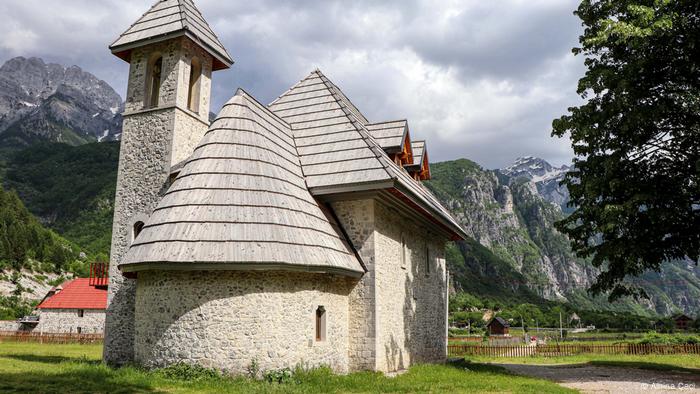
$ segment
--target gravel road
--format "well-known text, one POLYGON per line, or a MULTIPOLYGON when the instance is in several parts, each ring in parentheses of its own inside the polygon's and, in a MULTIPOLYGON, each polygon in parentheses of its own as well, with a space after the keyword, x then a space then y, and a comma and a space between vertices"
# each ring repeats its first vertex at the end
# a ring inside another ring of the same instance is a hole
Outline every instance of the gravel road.
POLYGON ((575 389, 585 393, 700 393, 700 373, 669 371, 662 371, 621 367, 597 366, 584 364, 566 365, 540 365, 500 364, 493 364, 503 367, 516 374, 542 378, 554 381, 565 387, 575 389))

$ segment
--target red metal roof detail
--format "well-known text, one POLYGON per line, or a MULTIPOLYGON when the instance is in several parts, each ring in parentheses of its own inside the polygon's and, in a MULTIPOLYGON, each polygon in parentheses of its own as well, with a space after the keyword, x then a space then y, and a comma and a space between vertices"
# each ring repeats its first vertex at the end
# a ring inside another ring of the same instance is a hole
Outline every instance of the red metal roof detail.
POLYGON ((107 290, 104 288, 98 288, 90 285, 90 278, 79 278, 63 284, 63 290, 45 300, 37 306, 37 309, 106 309, 107 301, 107 290))
POLYGON ((108 273, 108 265, 104 263, 92 263, 90 266, 89 284, 92 286, 104 287, 108 286, 108 280, 109 282, 108 273))

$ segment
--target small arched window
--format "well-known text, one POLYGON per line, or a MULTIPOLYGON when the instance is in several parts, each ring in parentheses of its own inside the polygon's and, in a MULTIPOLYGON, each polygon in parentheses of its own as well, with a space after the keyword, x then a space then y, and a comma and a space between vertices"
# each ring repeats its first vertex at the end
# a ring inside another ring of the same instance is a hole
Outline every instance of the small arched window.
POLYGON ((161 55, 157 55, 150 61, 150 66, 148 72, 148 89, 147 100, 149 108, 154 108, 159 105, 161 85, 163 60, 161 55))
POLYGON ((189 83, 188 96, 188 107, 190 111, 197 113, 199 112, 200 102, 200 94, 201 76, 202 70, 201 63, 198 58, 193 58, 191 62, 189 83))
POLYGON ((133 233, 132 240, 135 240, 139 235, 143 229, 144 227, 144 222, 140 221, 137 221, 133 226, 133 233))
POLYGON ((326 312, 324 306, 318 306, 316 310, 315 317, 316 341, 325 341, 326 337, 326 312))

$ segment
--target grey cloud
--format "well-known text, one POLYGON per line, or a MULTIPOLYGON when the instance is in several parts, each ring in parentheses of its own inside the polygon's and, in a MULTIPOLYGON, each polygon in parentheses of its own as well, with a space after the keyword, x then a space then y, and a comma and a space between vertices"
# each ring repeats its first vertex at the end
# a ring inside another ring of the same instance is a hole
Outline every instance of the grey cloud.
MULTIPOLYGON (((266 103, 317 67, 334 80, 371 119, 408 118, 415 137, 428 137, 432 161, 468 157, 488 167, 502 167, 520 155, 539 155, 560 165, 571 157, 567 141, 549 138, 551 120, 579 101, 575 94, 576 80, 583 72, 580 59, 572 59, 570 54, 581 28, 577 19, 570 14, 576 6, 575 0, 473 2, 451 1, 292 1, 234 1, 196 0, 197 4, 236 61, 233 69, 215 73, 212 109, 216 110, 241 86, 266 103)), ((123 95, 128 66, 111 55, 106 47, 148 7, 149 3, 138 0, 68 0, 57 2, 38 0, 4 0, 0 5, 0 39, 0 62, 17 55, 34 56, 65 64, 77 64, 108 82, 123 95)))

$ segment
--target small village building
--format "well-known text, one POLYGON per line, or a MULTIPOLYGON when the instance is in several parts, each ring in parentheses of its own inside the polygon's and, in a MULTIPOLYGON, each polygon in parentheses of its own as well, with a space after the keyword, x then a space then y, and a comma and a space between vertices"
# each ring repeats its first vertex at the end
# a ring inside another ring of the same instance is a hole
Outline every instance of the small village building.
POLYGON ((693 320, 693 319, 688 316, 684 314, 678 314, 673 317, 674 325, 675 323, 675 328, 678 330, 687 330, 691 327, 693 320))
POLYGON ((91 278, 76 278, 52 289, 37 307, 34 315, 24 318, 21 322, 26 326, 25 330, 30 330, 34 332, 49 333, 100 334, 104 333, 104 326, 107 301, 107 286, 95 286, 91 278))
POLYGON ((417 363, 445 361, 447 348, 448 276, 444 253, 446 241, 466 238, 463 229, 421 182, 431 177, 425 141, 412 142, 407 120, 369 121, 336 84, 316 69, 266 106, 240 88, 210 124, 209 115, 212 72, 230 67, 233 60, 191 0, 160 0, 109 47, 114 54, 130 64, 114 214, 104 360, 113 365, 135 362, 155 368, 181 362, 217 368, 235 374, 244 373, 254 360, 263 371, 303 364, 310 366, 326 365, 341 373, 360 370, 398 371, 417 363))
POLYGON ((509 336, 509 330, 510 324, 505 320, 499 316, 495 316, 497 317, 492 318, 487 325, 487 329, 490 336, 509 336))

